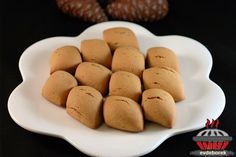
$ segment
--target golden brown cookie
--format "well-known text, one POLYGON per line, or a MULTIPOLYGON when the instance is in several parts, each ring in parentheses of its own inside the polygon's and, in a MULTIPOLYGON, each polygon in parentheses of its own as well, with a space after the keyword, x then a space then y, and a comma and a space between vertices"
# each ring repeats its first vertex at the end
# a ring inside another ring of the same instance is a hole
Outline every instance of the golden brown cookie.
POLYGON ((107 42, 113 52, 116 48, 120 47, 127 46, 129 46, 134 47, 138 49, 139 48, 137 39, 133 31, 128 28, 122 27, 113 27, 115 28, 110 28, 103 31, 103 37, 106 42, 107 42))
POLYGON ((54 104, 65 107, 66 103, 67 97, 70 91, 73 87, 77 86, 77 81, 70 73, 63 71, 56 71, 49 77, 43 87, 42 92, 42 96, 46 99, 54 104))
POLYGON ((73 74, 75 72, 76 68, 82 61, 81 56, 79 50, 79 49, 74 46, 66 46, 59 48, 55 50, 51 56, 50 60, 51 70, 50 68, 50 73, 52 73, 58 70, 64 70, 68 72, 73 74))
POLYGON ((102 95, 105 95, 107 92, 109 81, 111 75, 111 71, 109 69, 102 65, 95 63, 88 62, 84 62, 80 64, 79 65, 76 70, 75 76, 76 78, 79 82, 79 84, 84 85, 90 86, 96 89, 102 93, 102 95))
POLYGON ((88 127, 93 128, 98 128, 102 122, 103 118, 102 111, 103 110, 102 101, 103 98, 100 92, 93 88, 88 86, 77 86, 72 89, 69 94, 68 97, 66 105, 66 109, 68 114, 82 123, 88 127))
POLYGON ((164 66, 169 67, 173 69, 178 72, 179 72, 179 64, 178 59, 175 53, 171 50, 167 48, 163 47, 155 47, 148 49, 146 59, 148 67, 162 67, 164 66))
POLYGON ((134 101, 138 101, 141 95, 142 91, 141 86, 141 82, 139 78, 135 75, 129 72, 123 71, 119 71, 114 73, 113 73, 110 80, 109 87, 109 95, 114 96, 122 96, 130 98, 134 100, 134 101))
POLYGON ((81 41, 81 50, 80 48, 83 57, 83 61, 89 62, 93 62, 98 63, 107 67, 108 68, 112 67, 111 66, 112 56, 110 49, 108 45, 104 40, 98 39, 88 39, 90 40, 85 40, 81 41))
POLYGON ((184 99, 185 99, 184 88, 181 78, 178 72, 175 71, 175 70, 168 67, 154 67, 152 68, 151 68, 144 70, 143 75, 143 80, 144 88, 146 89, 155 88, 159 88, 164 90, 171 94, 175 101, 180 101, 184 99))
POLYGON ((142 99, 142 106, 144 114, 145 119, 163 125, 164 127, 171 128, 174 126, 176 118, 176 106, 173 97, 167 92, 161 89, 148 89, 143 92, 142 99))
POLYGON ((125 97, 119 96, 110 96, 106 98, 103 109, 104 119, 106 124, 111 127, 122 130, 133 132, 138 132, 143 131, 144 127, 144 123, 142 111, 140 105, 131 99, 125 97))
POLYGON ((133 47, 120 47, 115 50, 112 61, 112 70, 113 72, 120 71, 127 71, 137 75, 137 76, 141 77, 142 73, 145 68, 145 62, 144 55, 137 49, 133 47))

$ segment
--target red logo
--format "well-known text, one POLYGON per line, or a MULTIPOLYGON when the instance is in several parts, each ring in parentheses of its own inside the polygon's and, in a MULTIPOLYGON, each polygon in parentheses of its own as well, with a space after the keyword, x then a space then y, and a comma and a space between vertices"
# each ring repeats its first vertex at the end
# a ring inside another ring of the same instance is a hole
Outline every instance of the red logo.
POLYGON ((232 137, 228 135, 225 131, 218 129, 219 124, 220 124, 219 120, 213 120, 213 118, 211 123, 209 119, 208 118, 206 124, 206 129, 205 129, 201 131, 195 136, 193 137, 193 141, 195 141, 198 146, 200 150, 191 151, 190 154, 190 155, 199 156, 230 156, 234 155, 234 152, 226 150, 227 146, 228 146, 230 141, 232 141, 232 137))

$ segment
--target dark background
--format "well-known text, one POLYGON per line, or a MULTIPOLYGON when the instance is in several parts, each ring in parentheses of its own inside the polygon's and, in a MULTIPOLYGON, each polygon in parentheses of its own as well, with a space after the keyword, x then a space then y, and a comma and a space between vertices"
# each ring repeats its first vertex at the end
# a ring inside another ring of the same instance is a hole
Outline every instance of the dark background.
MULTIPOLYGON (((20 56, 25 49, 36 41, 46 38, 56 36, 75 36, 79 34, 86 28, 93 24, 83 22, 77 19, 65 15, 58 10, 54 0, 0 0, 0 7, 0 70, 1 81, 0 94, 0 157, 13 157, 17 156, 28 157, 48 157, 55 156, 59 157, 80 156, 86 156, 64 140, 37 134, 27 131, 15 124, 8 114, 7 105, 7 99, 12 91, 22 80, 18 67, 18 63, 20 56)), ((224 130, 235 139, 227 147, 236 153, 236 105, 235 101, 236 93, 235 79, 236 73, 236 14, 236 5, 235 0, 216 1, 212 0, 170 0, 170 11, 167 17, 163 20, 157 23, 139 23, 152 32, 157 35, 167 35, 174 34, 186 36, 196 39, 205 45, 210 51, 213 57, 213 67, 210 78, 220 86, 224 90, 226 97, 226 106, 224 111, 220 118, 220 129, 224 130)), ((195 131, 172 137, 167 140, 159 147, 146 156, 189 156, 190 151, 198 148, 191 138, 199 132, 195 131)))

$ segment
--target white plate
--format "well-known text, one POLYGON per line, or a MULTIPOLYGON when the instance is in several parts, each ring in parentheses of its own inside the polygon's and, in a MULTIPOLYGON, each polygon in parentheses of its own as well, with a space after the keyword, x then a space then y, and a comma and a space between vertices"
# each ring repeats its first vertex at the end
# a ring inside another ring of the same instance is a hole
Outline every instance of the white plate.
POLYGON ((20 59, 19 66, 23 79, 23 81, 11 94, 8 101, 8 110, 13 120, 22 127, 33 132, 59 137, 64 139, 70 143, 82 152, 89 155, 96 156, 138 156, 146 154, 157 148, 163 141, 172 136, 178 134, 198 129, 203 127, 207 118, 212 119, 217 119, 223 111, 225 104, 225 97, 222 89, 209 79, 209 74, 212 67, 212 58, 208 50, 200 43, 192 39, 186 37, 173 35, 169 36, 155 36, 144 28, 136 24, 125 22, 104 22, 106 23, 97 24, 87 29, 77 37, 55 37, 42 40, 34 44, 25 50, 20 59), (104 29, 118 26, 128 27, 133 30, 137 36, 141 51, 145 53, 148 48, 156 46, 162 46, 170 48, 175 51, 180 61, 181 67, 181 72, 185 87, 186 95, 186 100, 180 102, 176 104, 177 110, 177 119, 176 124, 173 129, 166 129, 156 124, 150 123, 146 124, 144 132, 138 133, 133 133, 125 132, 109 128, 104 124, 97 130, 90 129, 80 123, 69 116, 64 109, 48 102, 41 95, 41 91, 42 87, 49 75, 49 57, 55 49, 64 45, 71 45, 80 46, 80 41, 84 39, 95 38, 102 38, 102 33, 104 29))

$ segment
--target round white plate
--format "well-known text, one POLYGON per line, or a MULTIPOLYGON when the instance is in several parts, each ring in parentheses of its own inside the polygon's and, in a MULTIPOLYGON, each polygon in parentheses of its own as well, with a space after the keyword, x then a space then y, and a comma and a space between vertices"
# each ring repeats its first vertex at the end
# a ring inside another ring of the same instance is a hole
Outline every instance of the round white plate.
POLYGON ((192 39, 186 37, 173 35, 169 36, 155 36, 144 28, 136 24, 125 22, 106 22, 92 26, 87 29, 77 37, 55 37, 42 40, 32 45, 24 51, 19 62, 19 66, 23 81, 11 94, 8 101, 8 110, 13 120, 22 127, 33 132, 59 137, 64 139, 70 143, 75 147, 86 154, 94 156, 138 156, 146 154, 157 148, 163 141, 172 136, 178 134, 198 129, 204 126, 206 119, 217 119, 223 111, 225 104, 225 97, 221 88, 209 79, 209 74, 212 67, 212 58, 207 48, 200 43, 192 39), (171 129, 167 129, 156 124, 152 123, 145 124, 145 130, 140 133, 133 133, 125 132, 109 128, 104 123, 100 128, 95 130, 88 128, 68 115, 64 109, 48 102, 41 95, 41 91, 42 87, 49 75, 49 58, 52 52, 57 48, 66 45, 71 45, 80 46, 80 41, 84 39, 97 38, 102 38, 102 33, 104 29, 118 26, 127 27, 134 31, 137 37, 142 52, 145 53, 148 48, 156 46, 163 46, 172 49, 177 55, 180 61, 182 78, 184 82, 186 94, 186 99, 176 104, 177 110, 177 116, 176 125, 171 129))

